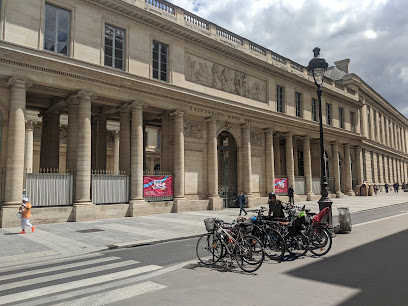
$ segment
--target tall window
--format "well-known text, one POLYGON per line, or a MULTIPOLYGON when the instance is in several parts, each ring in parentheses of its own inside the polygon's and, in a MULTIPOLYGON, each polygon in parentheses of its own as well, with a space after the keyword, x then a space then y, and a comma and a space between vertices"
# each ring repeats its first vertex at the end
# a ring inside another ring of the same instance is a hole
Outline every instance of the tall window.
POLYGON ((304 162, 303 151, 301 150, 297 150, 298 170, 298 175, 300 176, 304 176, 304 162))
POLYGON ((386 124, 387 122, 386 118, 384 118, 384 128, 385 140, 385 142, 388 137, 388 129, 386 124))
POLYGON ((366 161, 366 154, 365 149, 362 149, 363 163, 363 181, 367 181, 367 176, 366 161))
POLYGON ((283 113, 284 111, 283 105, 284 101, 284 89, 283 87, 278 85, 277 88, 277 112, 279 112, 283 113))
POLYGON ((350 112, 350 116, 351 130, 353 132, 355 132, 355 114, 354 112, 350 112))
POLYGON ((382 124, 382 118, 381 114, 379 114, 379 118, 378 122, 380 137, 380 141, 382 141, 382 135, 383 137, 382 133, 383 129, 382 124))
POLYGON ((46 3, 45 10, 45 22, 44 45, 44 49, 52 52, 65 55, 69 55, 69 42, 70 20, 70 11, 54 6, 50 4, 46 3))
POLYGON ((326 106, 326 121, 327 125, 331 125, 332 120, 330 119, 332 119, 332 115, 331 104, 327 103, 326 106))
POLYGON ((375 173, 374 168, 373 152, 370 152, 371 166, 371 170, 372 180, 374 184, 376 181, 375 173))
POLYGON ((374 133, 373 138, 375 139, 377 135, 377 128, 376 113, 378 112, 374 111, 373 116, 374 133))
POLYGON ((314 98, 312 98, 312 120, 314 121, 318 121, 317 118, 318 118, 317 113, 317 100, 314 98))
POLYGON ((153 42, 153 78, 156 79, 163 81, 168 81, 168 46, 158 42, 154 41, 153 42))
POLYGON ((296 116, 298 117, 302 117, 301 100, 301 93, 297 93, 296 91, 295 95, 296 107, 296 116))
POLYGON ((370 111, 368 108, 367 113, 367 118, 368 130, 368 134, 370 138, 372 137, 371 132, 371 126, 370 115, 370 111))
POLYGON ((113 26, 105 24, 105 66, 107 66, 119 69, 124 69, 124 52, 125 34, 125 30, 117 28, 113 26))
POLYGON ((339 107, 339 124, 340 128, 343 128, 344 130, 344 108, 339 107))

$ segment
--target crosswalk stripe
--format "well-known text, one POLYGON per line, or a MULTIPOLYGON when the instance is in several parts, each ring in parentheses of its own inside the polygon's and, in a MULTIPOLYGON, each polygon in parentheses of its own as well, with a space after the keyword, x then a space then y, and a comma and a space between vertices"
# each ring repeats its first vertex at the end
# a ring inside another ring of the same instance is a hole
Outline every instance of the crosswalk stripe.
POLYGON ((150 281, 149 281, 113 290, 106 291, 96 294, 77 299, 73 301, 69 301, 57 304, 54 306, 70 306, 74 304, 76 306, 86 306, 90 305, 94 306, 105 305, 109 303, 113 303, 147 293, 156 291, 162 289, 167 288, 166 286, 150 281))
MULTIPOLYGON (((75 268, 83 266, 89 266, 94 264, 105 263, 111 261, 113 261, 119 259, 119 257, 108 257, 104 258, 101 258, 88 261, 83 261, 64 265, 60 265, 36 270, 30 271, 30 276, 32 276, 38 274, 47 273, 55 271, 63 270, 68 269, 75 268)), ((19 273, 18 273, 3 275, 5 276, 0 276, 0 281, 2 281, 15 278, 23 277, 27 277, 27 270, 24 271, 19 273)), ((137 261, 133 261, 133 263, 140 263, 137 261)))
POLYGON ((27 300, 43 296, 52 293, 56 293, 88 286, 91 284, 93 285, 125 278, 144 273, 160 269, 162 268, 161 266, 153 265, 146 266, 108 274, 84 279, 56 285, 26 291, 22 294, 21 292, 15 293, 8 295, 3 296, 0 300, 0 305, 18 302, 18 301, 27 300))
POLYGON ((62 280, 60 279, 83 275, 107 270, 132 265, 138 263, 132 260, 127 261, 123 261, 94 267, 67 272, 48 275, 40 277, 27 279, 15 282, 9 282, 0 286, 0 291, 5 290, 26 286, 32 284, 37 284, 57 280, 62 280))
MULTIPOLYGON (((47 258, 46 264, 52 265, 50 264, 66 263, 70 261, 84 259, 90 259, 96 257, 100 257, 104 255, 100 253, 91 253, 93 254, 80 255, 82 256, 68 257, 60 258, 49 260, 47 258)), ((27 269, 32 269, 36 267, 44 266, 44 261, 39 262, 26 264, 24 264, 24 270, 27 271, 27 269)), ((1 274, 18 269, 18 268, 22 266, 13 266, 11 267, 10 266, 6 267, 0 268, 0 274, 1 274)))

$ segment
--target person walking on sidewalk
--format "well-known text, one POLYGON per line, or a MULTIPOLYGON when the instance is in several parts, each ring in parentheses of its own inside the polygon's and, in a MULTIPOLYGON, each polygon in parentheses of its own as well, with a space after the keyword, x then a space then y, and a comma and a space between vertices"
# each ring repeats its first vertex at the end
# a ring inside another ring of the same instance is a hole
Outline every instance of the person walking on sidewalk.
POLYGON ((28 199, 28 198, 25 197, 21 199, 23 203, 20 208, 19 211, 21 214, 21 225, 22 231, 18 234, 23 234, 27 233, 25 231, 26 226, 30 227, 33 233, 35 230, 35 226, 34 226, 30 223, 31 211, 32 206, 28 199))
POLYGON ((294 190, 292 186, 290 186, 288 190, 289 203, 292 203, 292 201, 294 205, 294 190))
POLYGON ((247 202, 246 196, 244 194, 242 189, 240 192, 240 194, 237 198, 237 199, 233 201, 234 203, 237 202, 240 204, 240 211, 239 216, 241 216, 243 210, 244 211, 246 216, 247 214, 247 213, 245 209, 244 210, 244 206, 247 202))
POLYGON ((378 187, 375 183, 373 187, 374 191, 376 197, 377 196, 378 188, 378 187))
POLYGON ((386 193, 388 193, 389 186, 386 182, 385 185, 384 185, 386 193))

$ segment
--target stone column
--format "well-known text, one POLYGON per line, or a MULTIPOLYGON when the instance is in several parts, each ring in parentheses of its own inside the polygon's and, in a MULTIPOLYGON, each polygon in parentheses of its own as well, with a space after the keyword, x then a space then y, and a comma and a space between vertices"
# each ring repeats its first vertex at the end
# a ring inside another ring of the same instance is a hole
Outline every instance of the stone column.
POLYGON ((294 189, 295 187, 294 164, 293 153, 293 134, 288 132, 285 136, 286 144, 286 173, 288 181, 288 187, 293 186, 294 189))
POLYGON ((383 160, 383 156, 380 154, 378 154, 379 166, 379 170, 378 168, 379 174, 379 181, 380 179, 379 183, 381 184, 384 184, 385 183, 384 178, 383 160))
POLYGON ((385 145, 387 146, 391 145, 389 143, 389 134, 388 119, 384 116, 383 115, 384 121, 384 134, 385 138, 384 136, 385 145))
POLYGON ((68 121, 67 144, 67 152, 66 161, 67 169, 69 173, 76 173, 77 146, 78 134, 78 118, 79 102, 76 97, 72 97, 69 99, 68 112, 68 121))
POLYGON ((378 169, 377 165, 378 167, 377 157, 377 153, 373 152, 372 157, 373 159, 372 164, 374 168, 373 167, 373 171, 372 171, 374 176, 372 181, 374 182, 372 183, 378 183, 378 169))
POLYGON ((307 200, 310 201, 312 200, 313 191, 312 190, 312 173, 311 162, 310 141, 310 137, 306 135, 303 139, 303 147, 304 167, 305 183, 307 200))
POLYGON ((97 144, 96 149, 97 147, 96 156, 96 169, 101 170, 106 170, 107 140, 107 117, 103 115, 99 115, 97 118, 97 144))
POLYGON ((126 175, 130 175, 130 115, 130 105, 123 105, 120 110, 120 142, 119 147, 120 145, 119 152, 120 156, 119 161, 119 167, 120 171, 123 171, 126 175))
POLYGON ((388 161, 388 157, 384 155, 383 156, 383 164, 385 175, 384 179, 384 183, 386 183, 390 184, 389 171, 388 161))
POLYGON ((25 164, 24 168, 27 173, 32 173, 33 167, 33 126, 34 122, 32 121, 26 121, 25 138, 25 164))
POLYGON ((367 114, 367 106, 365 103, 365 98, 363 98, 363 104, 360 115, 361 115, 361 121, 360 119, 361 125, 361 134, 367 138, 369 138, 368 124, 367 119, 368 115, 367 114))
POLYGON ((78 122, 77 168, 76 181, 76 197, 75 204, 92 204, 90 191, 91 189, 91 107, 92 99, 96 99, 96 95, 91 92, 85 91, 80 91, 77 95, 79 101, 78 122))
POLYGON ((280 176, 282 172, 281 171, 281 166, 280 147, 280 134, 278 133, 276 133, 274 139, 273 137, 274 155, 274 160, 275 172, 275 176, 280 176))
POLYGON ((161 143, 160 147, 161 155, 160 159, 161 163, 161 170, 168 171, 172 171, 171 163, 170 161, 172 160, 171 155, 171 150, 173 141, 170 136, 170 132, 171 128, 169 119, 169 115, 170 114, 166 113, 161 116, 162 127, 161 132, 161 143))
POLYGON ((336 197, 339 198, 341 195, 340 175, 339 162, 339 155, 338 142, 336 141, 334 142, 333 143, 333 172, 334 176, 335 188, 336 197))
POLYGON ((2 135, 0 141, 0 150, 1 148, 0 155, 0 169, 4 169, 6 168, 7 154, 7 150, 8 130, 8 120, 5 119, 7 118, 3 118, 2 121, 1 133, 2 135))
POLYGON ((346 143, 348 144, 345 144, 345 159, 344 157, 345 163, 345 187, 346 193, 350 196, 351 196, 355 195, 352 186, 352 178, 351 163, 351 159, 350 144, 346 143))
MULTIPOLYGON (((24 172, 25 123, 25 118, 24 114, 26 106, 26 91, 31 86, 30 82, 12 77, 8 81, 7 85, 11 87, 10 92, 9 125, 7 149, 6 175, 5 190, 5 202, 3 207, 8 205, 15 206, 19 206, 21 202, 23 186, 24 172)), ((17 219, 14 214, 13 219, 3 209, 2 226, 4 227, 8 227, 17 223, 15 219, 17 219)))
POLYGON ((357 175, 358 185, 361 185, 363 182, 363 163, 362 148, 361 146, 357 146, 356 148, 355 146, 356 160, 356 165, 357 175))
POLYGON ((376 137, 374 130, 375 119, 374 116, 374 111, 373 107, 370 107, 370 137, 371 135, 370 139, 375 141, 376 137))
POLYGON ((207 120, 207 179, 208 193, 209 203, 210 209, 214 210, 218 210, 222 209, 222 200, 218 194, 218 165, 217 142, 217 118, 212 117, 207 120))
POLYGON ((392 123, 393 139, 393 146, 395 150, 398 150, 398 145, 397 136, 396 127, 395 123, 392 123))
POLYGON ((114 131, 114 174, 119 174, 119 146, 120 144, 119 131, 114 131))
POLYGON ((185 196, 185 184, 184 151, 184 112, 176 111, 170 115, 174 116, 174 197, 177 199, 183 199, 185 196))
POLYGON ((266 183, 267 186, 266 191, 267 195, 270 192, 275 192, 275 183, 274 185, 275 178, 274 157, 274 148, 273 129, 269 128, 265 130, 265 163, 266 167, 265 171, 266 183))
POLYGON ((376 110, 374 116, 375 114, 374 118, 375 122, 376 130, 375 140, 380 143, 381 141, 381 124, 378 110, 376 110))
POLYGON ((131 147, 131 200, 143 200, 143 150, 144 152, 143 141, 144 136, 143 129, 143 109, 144 105, 141 103, 133 102, 132 107, 132 114, 131 147))
POLYGON ((252 175, 251 158, 251 154, 250 131, 250 125, 246 124, 245 123, 242 127, 242 171, 243 185, 244 193, 248 196, 252 196, 252 175))
POLYGON ((40 172, 41 170, 42 169, 49 168, 48 161, 48 134, 50 129, 49 124, 49 115, 46 113, 39 113, 42 118, 41 140, 40 151, 40 172))
POLYGON ((385 145, 386 144, 385 135, 385 125, 384 121, 385 119, 383 114, 380 118, 381 132, 381 143, 385 145))

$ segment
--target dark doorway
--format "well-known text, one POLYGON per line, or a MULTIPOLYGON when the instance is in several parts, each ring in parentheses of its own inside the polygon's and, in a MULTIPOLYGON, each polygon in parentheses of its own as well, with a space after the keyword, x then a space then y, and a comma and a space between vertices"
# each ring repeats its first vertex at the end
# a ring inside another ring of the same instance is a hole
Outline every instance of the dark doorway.
POLYGON ((218 137, 217 143, 218 163, 218 192, 219 196, 223 199, 223 208, 234 207, 233 202, 237 197, 238 193, 237 174, 237 148, 235 140, 231 133, 225 131, 220 133, 218 137))

